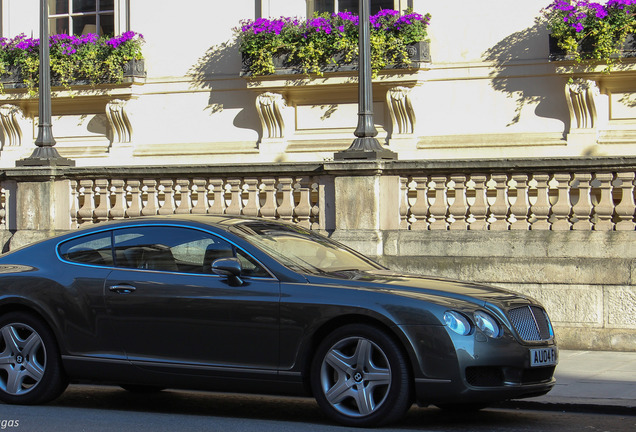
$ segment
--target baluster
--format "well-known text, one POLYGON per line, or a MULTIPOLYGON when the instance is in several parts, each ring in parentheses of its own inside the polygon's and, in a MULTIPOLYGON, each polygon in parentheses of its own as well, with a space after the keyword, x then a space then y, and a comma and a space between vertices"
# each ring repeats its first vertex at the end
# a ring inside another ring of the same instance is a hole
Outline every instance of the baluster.
POLYGON ((551 207, 549 197, 549 183, 550 177, 548 174, 541 173, 533 175, 537 185, 537 200, 531 208, 531 211, 536 221, 532 223, 531 229, 536 230, 549 230, 551 225, 549 221, 550 211, 551 207))
POLYGON ((223 179, 210 179, 210 184, 213 188, 213 201, 212 205, 208 209, 208 213, 220 215, 225 213, 226 209, 225 192, 225 185, 223 179))
POLYGON ((428 177, 413 177, 413 182, 415 182, 416 194, 416 200, 410 210, 412 216, 414 220, 411 225, 411 230, 427 230, 429 227, 428 215, 430 207, 428 199, 428 177))
POLYGON ((99 199, 99 204, 94 211, 95 216, 99 222, 107 221, 109 217, 110 204, 109 187, 109 183, 107 179, 97 179, 95 182, 96 200, 99 199))
POLYGON ((451 180, 455 183, 455 198, 454 203, 450 206, 449 211, 451 216, 454 220, 450 225, 450 230, 468 230, 468 224, 466 221, 466 216, 468 212, 468 209, 466 193, 466 183, 467 177, 464 175, 458 174, 451 176, 451 180))
POLYGON ((191 213, 192 205, 192 199, 190 187, 190 181, 187 179, 177 179, 176 183, 180 190, 180 201, 178 206, 175 211, 175 214, 187 214, 191 213))
POLYGON ((512 178, 516 184, 516 197, 514 205, 511 206, 510 210, 512 215, 514 215, 515 221, 511 223, 510 228, 512 230, 528 230, 530 226, 528 219, 530 209, 529 192, 528 181, 529 177, 525 174, 513 174, 512 178))
POLYGON ((614 211, 614 206, 612 194, 612 187, 613 173, 597 173, 594 178, 600 183, 600 198, 594 208, 594 213, 596 217, 596 221, 594 225, 594 230, 601 231, 608 231, 613 230, 614 226, 612 222, 612 218, 614 211))
POLYGON ((157 181, 152 179, 143 179, 143 185, 146 189, 147 197, 147 201, 145 205, 142 210, 142 215, 147 216, 155 215, 158 213, 159 207, 157 181))
POLYGON ((277 213, 282 220, 287 221, 292 221, 293 217, 293 212, 294 202, 292 186, 292 178, 279 178, 279 183, 282 193, 282 200, 280 204, 277 209, 277 213))
POLYGON ((245 181, 248 197, 247 202, 243 210, 243 214, 249 216, 255 217, 259 216, 260 206, 260 197, 259 180, 255 178, 246 178, 245 181))
POLYGON ((192 209, 192 214, 207 214, 209 206, 208 200, 208 196, 207 181, 204 179, 194 179, 193 184, 196 191, 197 199, 196 205, 192 209))
POLYGON ((592 214, 591 185, 592 175, 588 173, 575 173, 573 183, 578 181, 578 202, 573 207, 573 219, 575 220, 572 227, 575 230, 592 230, 591 216, 592 214))
POLYGON ((125 191, 124 187, 125 183, 124 180, 116 179, 111 182, 114 190, 115 202, 113 206, 110 211, 110 214, 113 219, 119 220, 124 218, 126 214, 126 208, 125 191))
POLYGON ((94 214, 95 206, 94 193, 93 188, 94 182, 91 180, 80 180, 80 188, 84 188, 84 201, 82 206, 78 212, 78 215, 80 220, 80 224, 87 222, 92 223, 94 214))
POLYGON ((130 195, 130 204, 126 210, 126 215, 131 218, 140 216, 142 213, 142 197, 141 180, 128 180, 127 183, 130 195))
MULTIPOLYGON (((76 180, 71 180, 70 183, 70 200, 71 198, 70 212, 71 228, 74 229, 79 228, 78 217, 79 200, 78 183, 76 180)), ((5 190, 3 187, 2 192, 2 197, 5 198, 5 190)), ((4 217, 2 218, 6 217, 6 212, 4 217)), ((6 199, 4 202, 6 203, 6 199)), ((3 207, 3 211, 5 211, 3 207)))
POLYGON ((400 204, 399 208, 400 218, 400 223, 399 225, 400 229, 409 229, 408 213, 409 215, 409 199, 408 195, 409 191, 408 182, 409 184, 409 178, 404 177, 400 177, 400 204))
POLYGON ((312 179, 311 190, 312 203, 311 212, 311 224, 310 229, 320 229, 320 195, 321 197, 320 188, 321 190, 320 184, 312 179))
MULTIPOLYGON (((9 202, 8 197, 8 190, 4 188, 0 188, 0 230, 7 230, 7 203, 9 202)), ((74 207, 74 202, 73 205, 74 207)))
POLYGON ((434 184, 435 194, 435 201, 430 207, 430 215, 431 217, 430 230, 445 230, 448 228, 448 224, 446 220, 446 216, 448 211, 447 194, 447 177, 443 176, 433 176, 431 179, 434 184))
POLYGON ((277 205, 276 198, 276 179, 272 178, 264 178, 262 180, 265 197, 265 201, 260 210, 261 212, 261 216, 267 219, 276 219, 276 209, 277 205))
POLYGON ((490 225, 490 230, 508 230, 509 226, 508 217, 510 206, 508 199, 508 178, 507 174, 493 174, 491 177, 495 183, 496 193, 495 202, 490 206, 491 214, 495 219, 490 225))
POLYGON ((553 176, 557 183, 558 195, 557 202, 553 205, 552 210, 555 219, 552 224, 552 230, 570 230, 571 225, 569 219, 572 207, 570 197, 570 185, 571 175, 568 173, 557 173, 553 176))
POLYGON ((617 177, 621 182, 621 199, 615 210, 618 221, 616 224, 616 230, 625 231, 632 231, 635 229, 634 216, 636 205, 634 198, 634 180, 636 176, 635 172, 617 172, 617 177))
POLYGON ((310 221, 312 207, 310 199, 311 188, 311 178, 307 177, 297 177, 295 186, 299 189, 299 200, 294 210, 298 224, 308 229, 312 228, 310 221))
POLYGON ((469 229, 472 230, 488 230, 488 224, 487 217, 489 210, 489 206, 487 198, 487 176, 483 174, 471 174, 471 179, 475 185, 474 187, 475 191, 475 202, 470 208, 470 213, 475 220, 470 224, 469 229))
POLYGON ((241 215, 242 210, 243 206, 243 184, 241 179, 230 179, 226 182, 229 186, 230 191, 230 202, 226 209, 226 213, 232 215, 241 215))
POLYGON ((163 205, 159 208, 158 215, 170 215, 175 214, 176 209, 175 200, 175 191, 174 184, 173 180, 169 179, 161 179, 159 184, 163 187, 164 199, 163 205))

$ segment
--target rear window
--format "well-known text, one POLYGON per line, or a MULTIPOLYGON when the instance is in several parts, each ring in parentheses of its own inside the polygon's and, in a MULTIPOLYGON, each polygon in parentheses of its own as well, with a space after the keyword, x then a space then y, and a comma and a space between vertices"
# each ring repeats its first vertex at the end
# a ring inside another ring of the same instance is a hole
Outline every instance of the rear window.
POLYGON ((59 247, 59 253, 62 258, 67 261, 85 264, 101 266, 113 266, 113 258, 111 244, 111 235, 110 231, 106 231, 76 238, 63 243, 59 247))

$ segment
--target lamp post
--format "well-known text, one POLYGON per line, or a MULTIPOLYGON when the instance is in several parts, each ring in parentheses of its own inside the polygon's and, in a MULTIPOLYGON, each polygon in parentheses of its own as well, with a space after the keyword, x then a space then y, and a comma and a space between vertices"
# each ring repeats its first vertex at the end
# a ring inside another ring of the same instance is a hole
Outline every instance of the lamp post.
POLYGON ((359 55, 358 106, 358 124, 354 134, 356 138, 348 149, 334 154, 334 160, 362 159, 371 160, 384 159, 393 160, 397 159, 397 154, 383 147, 375 137, 378 133, 374 125, 370 51, 370 0, 359 0, 359 55))
POLYGON ((49 41, 48 16, 48 0, 40 0, 40 40, 39 55, 40 59, 39 72, 39 104, 38 133, 35 143, 37 147, 29 157, 16 161, 16 166, 40 166, 45 167, 74 166, 76 161, 62 157, 54 147, 56 143, 52 133, 51 122, 51 103, 49 41))

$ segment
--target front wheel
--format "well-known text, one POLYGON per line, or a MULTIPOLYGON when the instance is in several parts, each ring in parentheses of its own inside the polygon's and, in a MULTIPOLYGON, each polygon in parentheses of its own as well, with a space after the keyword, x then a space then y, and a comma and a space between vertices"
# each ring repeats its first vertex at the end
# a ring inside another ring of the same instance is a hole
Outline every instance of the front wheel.
POLYGON ((395 421, 401 418, 412 403, 411 392, 411 377, 406 359, 401 348, 386 332, 369 325, 356 324, 341 327, 325 338, 319 346, 312 363, 311 374, 312 391, 319 405, 325 414, 334 420, 347 426, 360 427, 378 426, 395 421))
POLYGON ((6 403, 17 404, 35 404, 47 402, 59 396, 69 383, 62 369, 59 351, 53 334, 47 325, 33 315, 21 312, 13 312, 0 317, 0 400, 6 403))

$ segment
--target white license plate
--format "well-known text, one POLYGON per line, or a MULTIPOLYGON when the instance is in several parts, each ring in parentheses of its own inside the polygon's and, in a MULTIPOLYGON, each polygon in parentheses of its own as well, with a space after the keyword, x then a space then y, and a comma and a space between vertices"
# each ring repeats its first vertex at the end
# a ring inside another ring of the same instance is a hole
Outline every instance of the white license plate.
POLYGON ((552 347, 548 348, 532 349, 530 351, 530 367, 553 366, 557 364, 557 349, 552 347))

